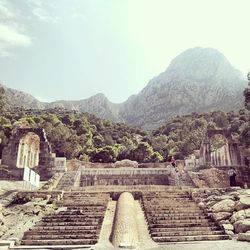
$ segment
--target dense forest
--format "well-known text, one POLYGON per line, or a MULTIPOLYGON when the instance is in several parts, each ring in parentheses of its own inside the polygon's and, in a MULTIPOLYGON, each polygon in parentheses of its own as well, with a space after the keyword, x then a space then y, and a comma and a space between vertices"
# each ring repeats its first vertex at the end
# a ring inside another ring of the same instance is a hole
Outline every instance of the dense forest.
POLYGON ((240 140, 243 144, 247 146, 246 155, 250 155, 250 126, 248 120, 248 111, 242 110, 238 113, 226 113, 218 111, 206 114, 193 114, 181 117, 177 117, 154 131, 146 131, 120 123, 113 123, 109 121, 100 119, 88 113, 77 113, 69 111, 48 110, 35 113, 19 110, 14 112, 4 112, 0 117, 0 136, 1 140, 0 149, 6 144, 11 134, 12 129, 19 126, 24 127, 39 127, 44 128, 53 150, 58 156, 64 156, 69 159, 76 158, 82 160, 96 162, 113 162, 117 160, 128 159, 135 160, 139 162, 157 162, 166 161, 171 154, 177 158, 182 159, 200 147, 201 142, 208 128, 218 128, 229 129, 235 138, 240 140))
POLYGON ((199 148, 207 129, 230 129, 234 138, 239 140, 245 147, 245 156, 250 159, 250 134, 249 111, 244 108, 237 113, 233 112, 226 113, 219 111, 201 114, 194 113, 180 117, 176 117, 170 121, 167 121, 164 125, 153 131, 147 131, 121 123, 114 123, 110 121, 97 118, 96 116, 86 113, 82 113, 60 109, 40 110, 32 110, 26 111, 19 108, 7 111, 3 110, 4 104, 2 98, 0 98, 1 113, 0 118, 0 153, 6 144, 11 135, 11 131, 16 127, 39 127, 45 129, 48 139, 52 146, 53 151, 58 156, 64 156, 70 159, 75 158, 86 161, 97 162, 114 162, 117 160, 128 159, 135 160, 139 162, 160 162, 168 160, 170 156, 174 155, 177 159, 182 159, 199 148))

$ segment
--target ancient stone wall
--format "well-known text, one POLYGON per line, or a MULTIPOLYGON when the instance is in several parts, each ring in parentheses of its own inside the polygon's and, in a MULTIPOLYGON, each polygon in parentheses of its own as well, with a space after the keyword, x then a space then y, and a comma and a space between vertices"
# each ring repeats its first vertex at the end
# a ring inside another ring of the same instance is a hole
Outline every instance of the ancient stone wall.
POLYGON ((169 179, 170 173, 169 169, 165 169, 159 168, 161 169, 153 168, 149 169, 149 168, 145 169, 127 168, 121 168, 119 169, 82 169, 81 174, 80 186, 84 187, 85 186, 108 185, 169 185, 169 179))
MULTIPOLYGON (((230 187, 229 177, 228 175, 228 171, 230 168, 230 166, 221 166, 219 167, 215 167, 211 168, 201 169, 197 172, 188 172, 190 177, 197 187, 223 188, 230 187)), ((245 166, 232 166, 235 168, 236 172, 236 185, 242 187, 246 187, 244 186, 250 187, 250 171, 249 167, 245 166)))

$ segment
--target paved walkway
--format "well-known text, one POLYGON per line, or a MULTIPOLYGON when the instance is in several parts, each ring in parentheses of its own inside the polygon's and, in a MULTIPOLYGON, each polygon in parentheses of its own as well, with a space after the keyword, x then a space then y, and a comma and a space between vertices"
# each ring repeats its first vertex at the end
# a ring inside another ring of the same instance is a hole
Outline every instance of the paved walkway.
POLYGON ((161 246, 151 250, 153 250, 201 250, 245 250, 250 249, 250 242, 244 242, 233 240, 227 240, 223 241, 205 241, 201 242, 183 243, 179 243, 161 246))

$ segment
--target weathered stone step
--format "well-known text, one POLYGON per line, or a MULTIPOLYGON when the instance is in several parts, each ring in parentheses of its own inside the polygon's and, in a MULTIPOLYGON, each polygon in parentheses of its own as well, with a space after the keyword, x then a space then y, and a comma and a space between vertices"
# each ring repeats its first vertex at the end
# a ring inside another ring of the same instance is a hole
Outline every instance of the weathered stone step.
POLYGON ((57 226, 93 226, 100 225, 100 222, 91 222, 93 221, 87 222, 80 222, 76 221, 74 222, 38 222, 37 225, 42 227, 45 226, 51 226, 49 227, 54 226, 52 227, 57 226))
POLYGON ((86 214, 85 213, 89 214, 90 212, 90 214, 93 213, 91 214, 96 213, 103 213, 101 214, 105 213, 106 209, 106 208, 103 207, 103 208, 85 207, 71 207, 73 208, 67 207, 68 210, 67 210, 69 214, 73 213, 77 213, 74 211, 78 211, 78 213, 82 213, 86 214))
POLYGON ((213 240, 224 240, 229 239, 229 236, 227 235, 198 235, 196 236, 178 236, 160 237, 152 237, 154 241, 159 243, 166 242, 179 242, 192 241, 196 241, 213 240))
POLYGON ((100 233, 100 229, 91 230, 87 229, 75 229, 63 228, 55 229, 52 227, 53 228, 41 229, 37 229, 35 226, 33 229, 24 233, 24 237, 26 235, 34 235, 49 234, 56 235, 61 234, 65 235, 72 234, 85 234, 85 233, 89 234, 91 233, 93 235, 98 234, 100 233))
POLYGON ((86 217, 84 218, 89 218, 93 219, 102 217, 103 215, 103 213, 96 214, 94 213, 88 214, 84 213, 82 214, 54 214, 46 216, 46 218, 60 219, 65 218, 81 218, 86 217))
POLYGON ((167 191, 157 192, 153 192, 147 193, 146 191, 143 195, 143 197, 163 197, 171 195, 188 195, 188 192, 186 191, 169 190, 166 192, 167 191))
POLYGON ((95 239, 65 239, 63 240, 59 239, 55 239, 51 240, 22 240, 21 243, 23 245, 45 245, 43 246, 52 245, 93 245, 97 243, 97 240, 95 239))
POLYGON ((84 206, 86 208, 101 207, 105 207, 105 204, 101 203, 91 203, 93 204, 88 203, 86 206, 86 203, 84 201, 80 202, 71 201, 70 203, 70 201, 68 202, 62 201, 64 202, 59 202, 56 204, 62 205, 68 207, 80 206, 84 206))
POLYGON ((99 214, 101 215, 104 214, 105 210, 104 208, 103 211, 100 211, 100 209, 95 210, 85 209, 69 210, 71 209, 64 211, 63 211, 57 214, 72 215, 80 215, 85 214, 89 215, 94 214, 100 215, 99 214))
POLYGON ((201 223, 207 223, 212 222, 212 220, 204 219, 197 219, 189 220, 191 219, 183 220, 178 220, 162 219, 164 220, 158 219, 151 219, 149 220, 148 218, 148 222, 154 224, 170 224, 174 223, 177 224, 181 223, 180 224, 184 223, 188 224, 201 223))
POLYGON ((205 219, 210 219, 210 217, 205 215, 202 215, 202 214, 198 216, 191 216, 187 214, 188 215, 181 215, 183 216, 178 215, 174 215, 170 214, 163 216, 156 216, 152 214, 153 215, 147 215, 147 218, 150 220, 179 220, 188 220, 205 219))
POLYGON ((167 228, 163 227, 164 228, 151 228, 150 231, 151 233, 156 232, 174 232, 197 231, 213 231, 220 230, 220 227, 218 226, 209 226, 211 227, 205 226, 201 226, 195 227, 196 226, 192 227, 182 227, 170 228, 172 227, 167 228))
POLYGON ((215 226, 215 222, 206 222, 198 223, 200 222, 190 223, 173 223, 173 222, 169 224, 166 224, 165 221, 162 225, 162 223, 150 223, 150 227, 153 228, 170 228, 187 227, 194 227, 207 226, 205 227, 211 226, 215 226))
POLYGON ((177 236, 188 236, 205 235, 222 235, 225 233, 222 231, 196 231, 192 230, 194 231, 183 231, 163 232, 152 232, 151 235, 153 237, 160 237, 177 236))
POLYGON ((195 213, 200 211, 203 212, 201 209, 197 208, 185 208, 187 209, 183 208, 166 208, 160 209, 156 207, 151 207, 149 208, 148 208, 143 209, 147 212, 151 212, 155 211, 157 213, 165 213, 169 214, 176 213, 195 213))
POLYGON ((60 233, 62 234, 38 234, 40 235, 32 234, 28 234, 28 233, 24 235, 24 240, 48 240, 57 239, 57 240, 61 239, 65 240, 66 239, 97 239, 97 234, 88 234, 87 232, 83 234, 69 234, 71 235, 60 233))
POLYGON ((181 208, 179 209, 186 208, 199 208, 196 203, 191 202, 193 203, 188 204, 185 202, 186 203, 181 203, 181 202, 177 204, 173 203, 170 200, 169 203, 166 204, 162 203, 152 202, 154 203, 148 202, 150 203, 144 202, 144 206, 146 206, 150 208, 156 207, 161 208, 181 208))
POLYGON ((159 211, 147 211, 147 214, 150 216, 160 217, 177 216, 188 216, 186 215, 193 216, 206 216, 206 214, 201 210, 193 213, 186 213, 184 212, 185 211, 176 213, 172 212, 170 213, 166 213, 159 211))
POLYGON ((46 231, 53 230, 83 230, 94 231, 94 232, 98 230, 99 226, 85 226, 87 225, 79 226, 71 226, 67 224, 66 226, 51 226, 53 227, 47 226, 38 226, 38 223, 33 229, 32 227, 32 232, 33 230, 37 231, 41 230, 39 231, 48 230, 46 231))
POLYGON ((90 206, 86 207, 86 205, 82 204, 58 204, 59 207, 67 207, 68 210, 76 210, 91 211, 102 211, 102 212, 106 210, 106 206, 99 206, 99 210, 97 205, 97 207, 95 206, 90 206))
POLYGON ((104 205, 108 202, 100 200, 92 201, 81 199, 78 200, 78 199, 73 198, 68 200, 64 199, 63 199, 58 202, 63 203, 71 203, 69 202, 73 203, 71 202, 78 204, 78 203, 82 204, 84 203, 89 205, 93 204, 94 205, 104 205))
POLYGON ((65 217, 67 218, 63 217, 59 219, 61 220, 58 220, 58 218, 48 218, 46 217, 41 219, 43 220, 41 221, 46 222, 59 222, 57 221, 64 222, 87 222, 85 223, 92 222, 100 222, 104 219, 101 217, 96 218, 80 217, 65 217))
POLYGON ((145 203, 142 205, 148 209, 166 210, 169 209, 174 210, 172 209, 177 210, 185 210, 186 212, 186 209, 191 209, 189 210, 196 209, 200 209, 196 204, 192 204, 192 203, 188 205, 189 204, 184 203, 174 204, 159 204, 155 203, 151 204, 152 203, 147 204, 145 203))
POLYGON ((164 197, 159 198, 153 197, 143 197, 143 199, 141 200, 146 201, 155 201, 159 202, 160 201, 164 201, 164 202, 168 200, 174 201, 178 201, 193 202, 193 200, 189 197, 188 196, 184 197, 183 196, 179 197, 174 197, 175 196, 171 197, 167 197, 163 198, 164 197))

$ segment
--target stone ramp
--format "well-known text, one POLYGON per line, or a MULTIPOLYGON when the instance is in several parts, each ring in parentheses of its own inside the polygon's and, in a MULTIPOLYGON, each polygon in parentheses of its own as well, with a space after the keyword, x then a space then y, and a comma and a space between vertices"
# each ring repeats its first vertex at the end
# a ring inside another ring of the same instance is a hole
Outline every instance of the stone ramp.
POLYGON ((109 198, 109 194, 89 194, 77 192, 66 192, 64 195, 62 200, 57 204, 62 207, 65 207, 66 211, 61 211, 57 214, 48 215, 44 217, 29 231, 25 232, 21 244, 27 246, 37 246, 41 245, 46 246, 55 245, 75 245, 86 246, 95 245, 98 241, 101 228, 109 198))
POLYGON ((187 192, 180 190, 173 190, 167 193, 163 192, 156 192, 144 193, 142 196, 142 203, 148 223, 151 236, 153 240, 159 244, 170 242, 183 242, 192 241, 215 240, 224 240, 229 238, 219 226, 201 209, 198 206, 189 196, 187 192))

